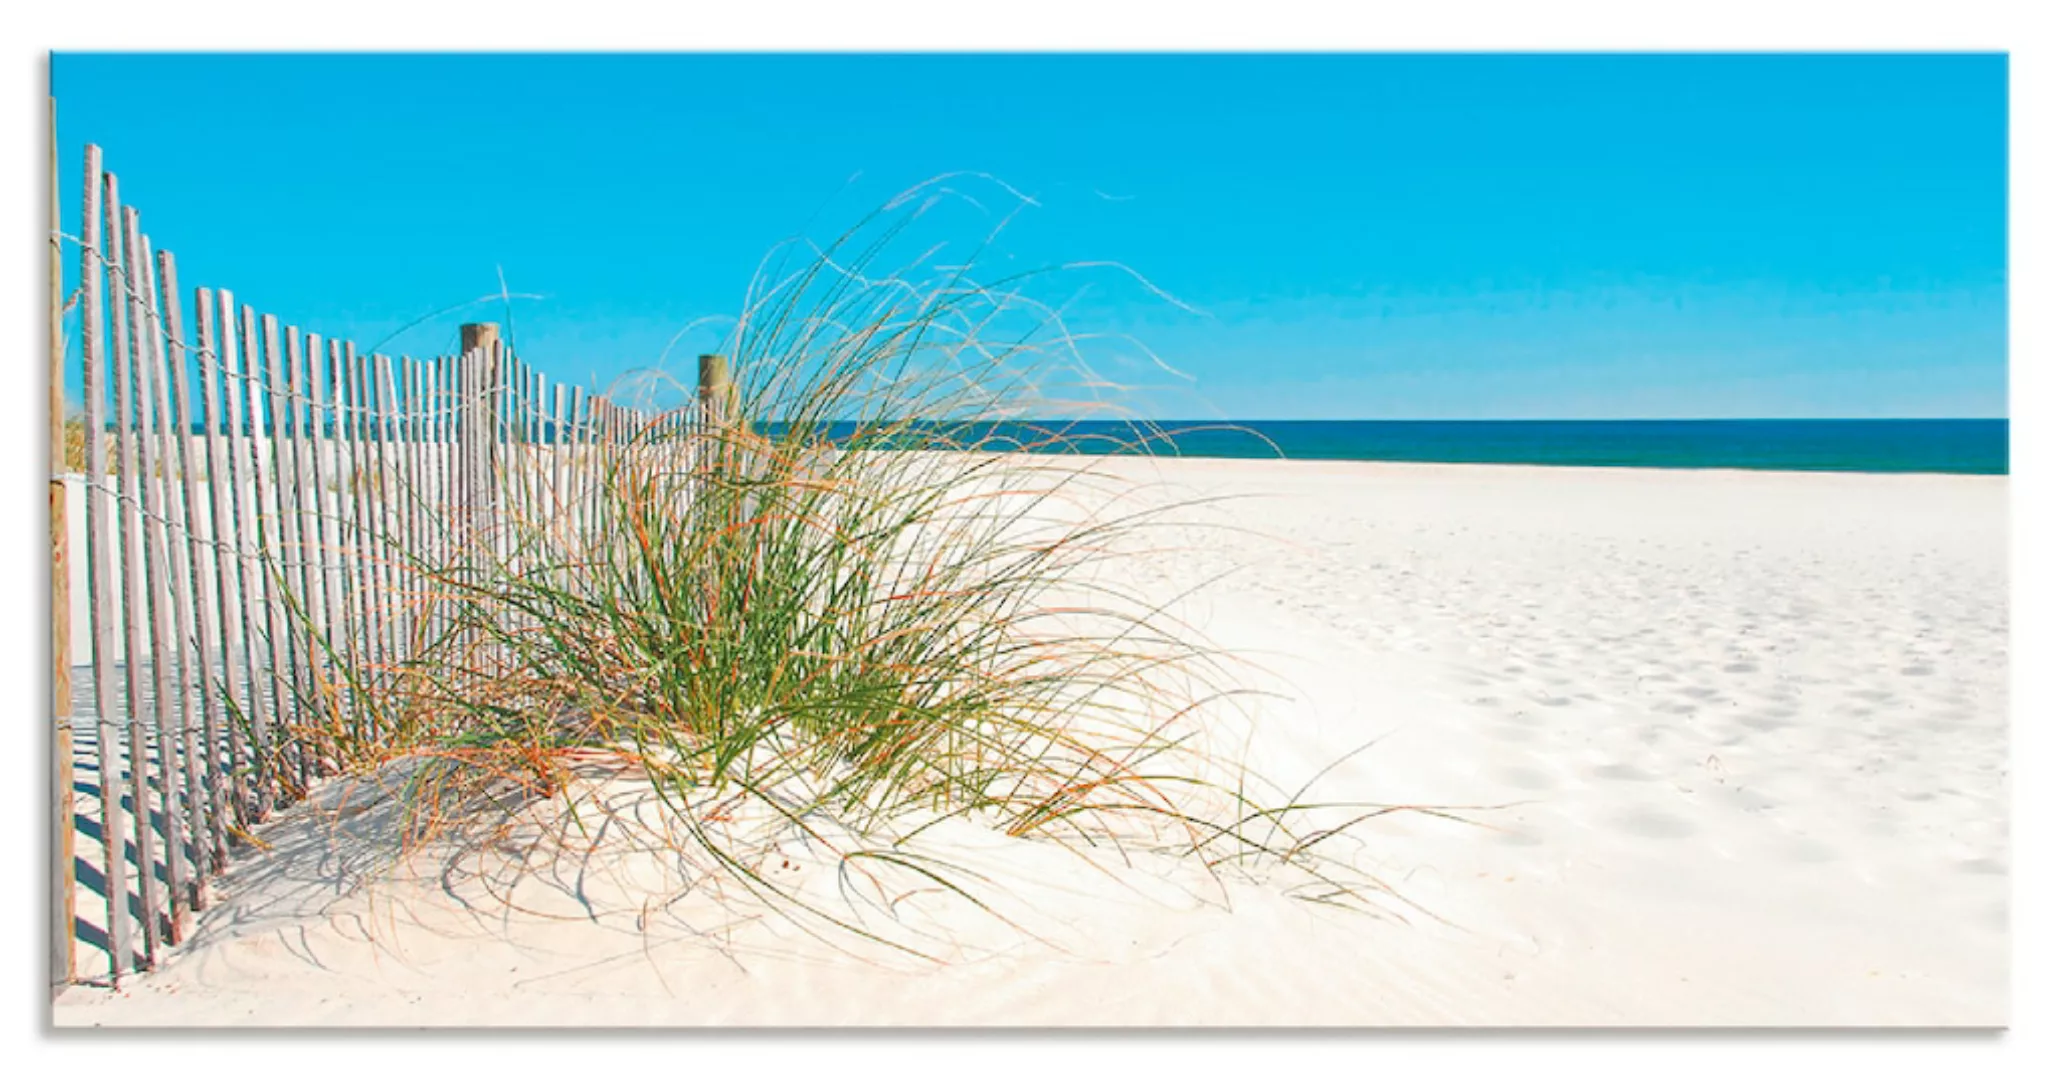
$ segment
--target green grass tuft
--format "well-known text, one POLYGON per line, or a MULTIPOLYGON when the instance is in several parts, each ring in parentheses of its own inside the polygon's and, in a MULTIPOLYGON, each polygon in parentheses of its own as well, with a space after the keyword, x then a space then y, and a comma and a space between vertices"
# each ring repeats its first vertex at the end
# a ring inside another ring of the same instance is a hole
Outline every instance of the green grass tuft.
POLYGON ((777 267, 753 293, 728 340, 737 387, 722 423, 698 423, 697 404, 661 413, 624 441, 576 446, 571 486, 538 485, 555 447, 515 451, 503 462, 501 507, 485 537, 446 521, 458 558, 406 553, 437 595, 412 597, 416 652, 393 670, 353 670, 333 693, 334 725, 302 733, 324 761, 362 770, 403 758, 433 763, 414 772, 411 836, 464 827, 486 796, 561 797, 592 762, 642 771, 673 818, 678 851, 777 909, 867 936, 874 933, 761 870, 780 835, 831 846, 845 866, 898 872, 984 908, 980 880, 914 853, 910 841, 941 822, 959 821, 1105 858, 1149 850, 1219 875, 1289 868, 1308 899, 1347 904, 1385 891, 1320 854, 1345 823, 1396 809, 1307 805, 1249 777, 1208 721, 1237 698, 1230 665, 1166 609, 1125 586, 1124 567, 1162 545, 1190 505, 1122 482, 1094 453, 1121 447, 1059 445, 1060 434, 994 423, 1093 410, 1104 386, 1055 310, 1027 298, 1037 274, 979 284, 966 267, 866 276, 923 207, 918 200, 874 219, 790 272, 777 267))

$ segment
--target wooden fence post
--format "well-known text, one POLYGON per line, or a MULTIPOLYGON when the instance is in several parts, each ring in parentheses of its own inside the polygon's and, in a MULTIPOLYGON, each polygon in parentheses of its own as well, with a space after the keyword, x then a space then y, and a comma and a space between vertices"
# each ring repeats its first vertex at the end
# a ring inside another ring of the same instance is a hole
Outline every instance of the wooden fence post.
MULTIPOLYGON (((145 658, 152 653, 144 575, 145 528, 142 513, 145 482, 140 448, 143 389, 137 337, 145 332, 136 303, 135 272, 115 175, 106 171, 104 207, 110 277, 114 381, 121 481, 119 562, 123 588, 125 703, 133 834, 135 845, 144 968, 156 966, 160 926, 157 919, 156 830, 152 827, 148 783, 146 725, 155 726, 162 702, 145 697, 145 658)), ((114 778, 103 779, 102 803, 120 805, 114 778)))
MULTIPOLYGON (((149 239, 141 230, 139 212, 132 206, 123 209, 133 300, 132 320, 139 448, 144 505, 141 519, 144 566, 145 609, 150 620, 154 726, 164 875, 166 890, 164 907, 147 906, 155 920, 162 912, 165 943, 176 946, 183 938, 183 918, 186 913, 184 831, 178 770, 178 751, 189 709, 187 676, 192 671, 180 625, 185 606, 176 593, 183 545, 177 544, 170 500, 175 470, 162 325, 149 239)), ((137 806, 147 805, 147 739, 132 748, 132 756, 139 753, 136 782, 137 806)))
POLYGON ((690 467, 697 475, 694 481, 696 486, 708 483, 713 479, 708 470, 724 475, 738 467, 740 448, 734 444, 730 428, 736 413, 735 393, 727 358, 716 354, 704 354, 699 357, 699 374, 697 422, 698 429, 690 443, 693 448, 693 463, 690 467))
POLYGON ((721 355, 706 354, 699 356, 699 397, 703 423, 712 426, 721 426, 730 420, 735 409, 734 394, 727 358, 721 355))
POLYGON ((187 899, 192 910, 199 911, 206 901, 201 889, 216 863, 215 852, 225 851, 225 839, 217 835, 218 806, 213 765, 203 770, 202 762, 212 762, 218 731, 214 657, 220 647, 212 608, 207 604, 208 566, 212 563, 199 526, 208 508, 200 481, 202 459, 196 460, 188 355, 175 260, 170 251, 156 251, 160 303, 169 364, 161 356, 159 370, 169 384, 171 423, 165 426, 174 441, 175 463, 183 481, 183 489, 168 484, 167 501, 180 521, 184 542, 173 549, 185 566, 175 582, 180 636, 191 662, 180 753, 184 761, 188 844, 192 870, 187 899), (197 725, 191 713, 195 690, 200 711, 197 725))
MULTIPOLYGON (((76 977, 75 924, 72 719, 69 519, 65 476, 68 470, 63 370, 63 300, 55 97, 49 99, 50 152, 49 185, 49 253, 48 400, 50 429, 48 487, 51 543, 52 692, 53 730, 51 785, 51 846, 50 977, 53 997, 76 977)), ((84 490, 88 500, 94 497, 90 483, 84 490)), ((87 441, 98 437, 98 432, 85 431, 87 441)))
POLYGON ((492 394, 497 382, 498 325, 493 323, 470 323, 461 325, 462 417, 460 428, 461 496, 465 511, 466 546, 480 544, 493 515, 490 505, 494 405, 492 394))
POLYGON ((93 637, 92 648, 96 766, 105 888, 107 949, 110 960, 110 984, 119 987, 122 971, 132 958, 129 913, 129 880, 124 815, 120 797, 115 664, 116 608, 124 591, 114 560, 117 528, 125 538, 125 514, 108 485, 111 447, 107 433, 110 378, 120 379, 118 365, 110 368, 107 317, 122 309, 117 297, 110 311, 103 292, 108 282, 103 250, 113 247, 102 235, 102 193, 113 193, 112 178, 103 179, 100 148, 87 144, 81 209, 80 242, 82 388, 86 437, 85 452, 89 620, 93 637))

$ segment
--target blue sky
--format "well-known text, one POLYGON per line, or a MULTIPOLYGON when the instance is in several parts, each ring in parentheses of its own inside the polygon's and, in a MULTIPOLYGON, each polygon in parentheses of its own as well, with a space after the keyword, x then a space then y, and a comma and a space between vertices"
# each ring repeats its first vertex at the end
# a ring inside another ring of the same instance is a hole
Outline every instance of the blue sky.
MULTIPOLYGON (((521 355, 552 376, 595 386, 654 361, 693 319, 735 312, 767 250, 794 234, 826 240, 899 191, 944 172, 964 195, 922 222, 922 237, 966 251, 1029 195, 981 260, 990 275, 1067 263, 1121 263, 1182 305, 1103 265, 1050 278, 1074 332, 1133 336, 1185 377, 1175 378, 1120 344, 1097 357, 1147 416, 1261 418, 2005 416, 2007 68, 2002 56, 1138 56, 366 55, 56 56, 53 60, 66 221, 75 223, 83 143, 99 142, 155 243, 177 252, 183 285, 215 285, 305 328, 371 345, 430 312, 509 287, 515 336, 521 355)), ((498 303, 454 312, 387 340, 384 352, 447 351, 463 318, 508 320, 498 303)), ((672 369, 721 344, 722 324, 707 321, 671 347, 672 369)))

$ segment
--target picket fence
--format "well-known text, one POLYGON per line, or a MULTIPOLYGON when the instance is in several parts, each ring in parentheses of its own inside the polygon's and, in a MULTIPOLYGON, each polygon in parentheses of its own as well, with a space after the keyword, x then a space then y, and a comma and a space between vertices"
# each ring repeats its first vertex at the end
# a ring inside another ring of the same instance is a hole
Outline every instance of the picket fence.
POLYGON ((69 558, 86 559, 91 667, 72 680, 66 596, 53 595, 56 664, 52 892, 52 987, 150 969, 178 942, 253 828, 302 796, 335 766, 304 733, 364 722, 357 712, 453 619, 446 575, 471 558, 516 558, 497 523, 510 514, 578 521, 593 512, 608 448, 704 422, 728 389, 723 358, 703 357, 701 396, 684 410, 640 409, 545 378, 502 344, 495 324, 464 325, 458 354, 428 358, 372 354, 238 304, 228 289, 181 291, 174 254, 154 246, 95 145, 87 148, 77 237, 53 229, 53 283, 59 242, 77 244, 77 348, 63 349, 53 284, 53 361, 82 364, 84 453, 85 551, 66 551, 64 485, 53 483, 53 593, 61 593, 69 558), (107 960, 103 973, 80 958, 79 944, 107 960))

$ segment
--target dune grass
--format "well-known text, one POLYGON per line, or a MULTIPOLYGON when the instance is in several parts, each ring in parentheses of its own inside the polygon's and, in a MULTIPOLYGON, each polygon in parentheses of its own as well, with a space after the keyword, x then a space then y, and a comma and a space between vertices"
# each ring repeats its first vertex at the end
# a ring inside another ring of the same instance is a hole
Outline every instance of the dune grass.
POLYGON ((67 416, 65 420, 64 442, 65 452, 65 467, 68 472, 83 474, 86 470, 86 428, 83 416, 74 413, 67 416))
POLYGON ((765 871, 782 837, 822 848, 842 867, 901 875, 985 909, 978 878, 911 850, 916 836, 952 820, 1106 859, 1148 850, 1221 876, 1289 869, 1297 896, 1351 906, 1386 890, 1323 854, 1323 843, 1358 821, 1398 809, 1371 804, 1317 806, 1252 777, 1214 721, 1237 706, 1234 666, 1164 604, 1127 586, 1125 568, 1177 542, 1193 504, 1119 480, 1094 453, 1136 447, 1070 445, 1029 418, 1090 409, 1105 387, 1056 309, 1029 299, 1034 275, 981 284, 964 265, 921 274, 922 260, 867 276, 921 207, 902 205, 790 267, 769 266, 726 341, 737 374, 732 401, 680 405, 614 440, 577 446, 572 485, 539 484, 541 458, 502 461, 500 507, 490 520, 450 521, 433 550, 402 553, 434 589, 407 599, 413 654, 379 671, 331 654, 346 674, 320 704, 333 722, 297 733, 324 761, 353 772, 412 762, 408 835, 417 843, 481 826, 480 806, 569 797, 581 767, 598 763, 643 775, 671 817, 679 855, 773 909, 878 940, 878 932, 765 871))

